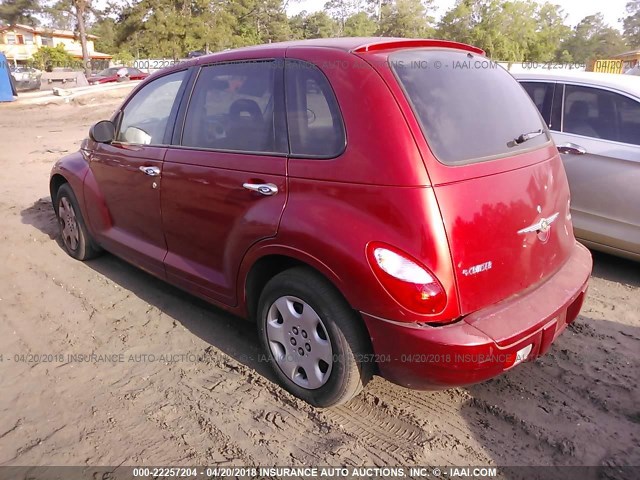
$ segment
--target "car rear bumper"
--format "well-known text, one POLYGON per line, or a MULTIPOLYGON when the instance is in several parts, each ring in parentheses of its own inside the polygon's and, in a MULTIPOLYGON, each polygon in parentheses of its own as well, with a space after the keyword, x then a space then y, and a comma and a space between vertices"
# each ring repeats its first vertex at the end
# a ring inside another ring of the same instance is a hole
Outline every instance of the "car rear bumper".
POLYGON ((381 375, 393 382, 414 389, 439 389, 481 382, 496 376, 525 360, 532 360, 546 353, 555 339, 577 317, 584 300, 592 265, 590 252, 577 242, 571 256, 561 269, 543 283, 531 290, 469 315, 455 323, 443 326, 414 325, 386 320, 362 313, 363 318, 369 331, 381 375))

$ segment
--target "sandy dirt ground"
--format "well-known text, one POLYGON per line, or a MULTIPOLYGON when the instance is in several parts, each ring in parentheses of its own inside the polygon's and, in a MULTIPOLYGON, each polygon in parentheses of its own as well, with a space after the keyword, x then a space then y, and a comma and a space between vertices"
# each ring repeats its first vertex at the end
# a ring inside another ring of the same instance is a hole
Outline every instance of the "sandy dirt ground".
POLYGON ((87 263, 74 261, 61 250, 48 190, 48 174, 55 159, 77 148, 93 122, 109 117, 118 102, 115 98, 97 103, 85 105, 52 105, 44 107, 0 106, 0 396, 0 465, 327 465, 640 465, 640 265, 597 253, 588 299, 578 320, 561 336, 547 355, 482 385, 437 392, 410 391, 376 378, 359 397, 346 406, 328 410, 316 410, 289 395, 276 384, 267 364, 258 361, 259 347, 253 325, 226 314, 138 270, 109 254, 87 263), (123 356, 124 361, 106 361, 102 357, 80 359, 89 354, 123 356), (27 355, 50 355, 35 361, 27 355), (162 353, 175 361, 160 361, 162 353))

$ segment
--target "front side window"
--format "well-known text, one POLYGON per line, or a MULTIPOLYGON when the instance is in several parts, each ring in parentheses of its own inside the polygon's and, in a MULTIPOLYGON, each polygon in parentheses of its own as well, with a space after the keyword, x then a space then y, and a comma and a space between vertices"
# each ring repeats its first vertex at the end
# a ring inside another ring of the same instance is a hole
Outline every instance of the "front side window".
POLYGON ((28 33, 24 35, 24 40, 26 45, 33 45, 34 41, 34 38, 32 33, 28 33))
POLYGON ((286 62, 286 103, 288 128, 291 156, 330 158, 338 155, 344 150, 346 141, 344 127, 338 104, 330 84, 324 75, 317 67, 306 62, 290 60, 286 62))
POLYGON ((196 82, 186 115, 181 145, 190 147, 237 152, 270 153, 286 153, 286 142, 278 141, 277 128, 280 124, 277 117, 282 115, 281 99, 276 89, 276 72, 280 71, 276 61, 256 61, 220 64, 203 67, 196 82))
POLYGON ((146 85, 128 102, 123 111, 117 138, 119 142, 147 145, 163 145, 165 134, 168 125, 168 121, 177 98, 182 83, 186 77, 186 71, 180 71, 162 77, 146 85))
POLYGON ((564 103, 563 132, 595 138, 639 145, 640 141, 640 103, 632 99, 610 91, 574 85, 566 85, 564 103))
POLYGON ((430 147, 440 162, 451 165, 471 163, 516 154, 522 151, 544 145, 550 140, 543 122, 527 94, 506 70, 484 57, 466 52, 438 50, 405 50, 390 55, 389 62, 405 92, 430 147))
POLYGON ((7 33, 6 36, 6 40, 8 45, 15 45, 16 43, 16 35, 13 33, 7 33))
POLYGON ((521 84, 530 97, 540 112, 548 126, 551 128, 551 110, 553 102, 554 90, 555 84, 551 83, 535 82, 522 82, 521 84))

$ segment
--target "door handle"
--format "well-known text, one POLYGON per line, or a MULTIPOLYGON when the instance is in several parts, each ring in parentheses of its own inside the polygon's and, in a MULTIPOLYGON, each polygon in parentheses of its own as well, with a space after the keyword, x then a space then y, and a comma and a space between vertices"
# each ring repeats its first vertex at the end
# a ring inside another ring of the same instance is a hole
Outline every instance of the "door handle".
POLYGON ((270 196, 274 195, 278 193, 278 187, 274 184, 271 183, 263 184, 244 183, 243 186, 244 188, 261 194, 266 196, 270 196))
POLYGON ((160 174, 160 169, 159 167, 149 166, 140 166, 139 169, 141 171, 147 175, 152 176, 159 176, 160 174))
POLYGON ((565 143, 567 144, 558 145, 557 148, 559 152, 563 154, 582 155, 586 154, 587 150, 583 147, 579 145, 571 143, 565 143))

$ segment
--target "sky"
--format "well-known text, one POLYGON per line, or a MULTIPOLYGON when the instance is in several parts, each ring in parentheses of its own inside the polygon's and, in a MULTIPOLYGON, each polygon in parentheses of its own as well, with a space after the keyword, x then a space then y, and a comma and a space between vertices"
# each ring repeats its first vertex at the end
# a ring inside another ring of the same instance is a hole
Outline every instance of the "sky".
MULTIPOLYGON (((559 5, 568 15, 567 23, 573 27, 585 17, 599 12, 603 14, 606 22, 611 26, 622 29, 622 24, 619 20, 626 16, 626 4, 629 0, 549 0, 551 3, 559 5)), ((326 2, 326 0, 289 0, 287 11, 290 15, 294 15, 304 10, 311 12, 321 10, 326 2)), ((438 8, 434 15, 438 19, 450 8, 455 4, 455 0, 436 0, 435 3, 438 8)))

